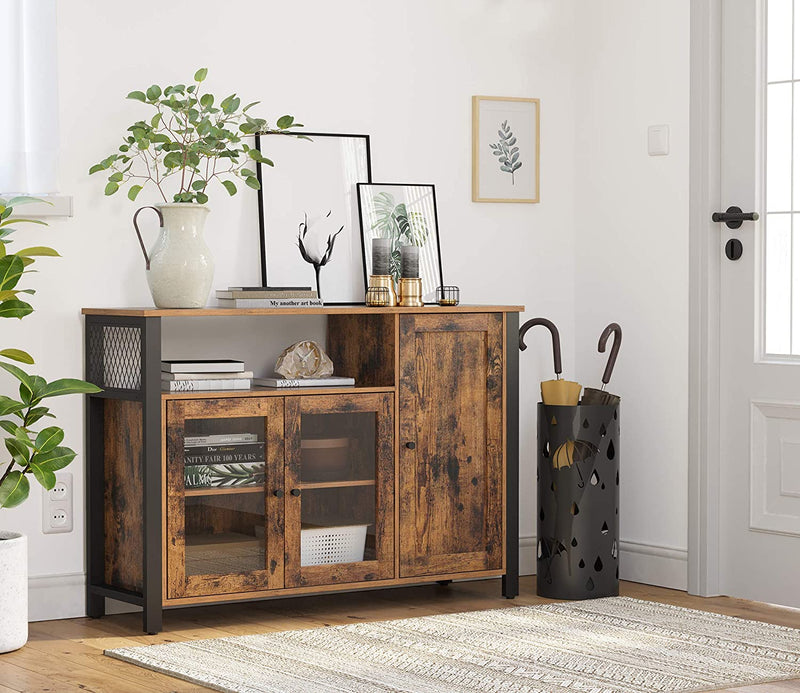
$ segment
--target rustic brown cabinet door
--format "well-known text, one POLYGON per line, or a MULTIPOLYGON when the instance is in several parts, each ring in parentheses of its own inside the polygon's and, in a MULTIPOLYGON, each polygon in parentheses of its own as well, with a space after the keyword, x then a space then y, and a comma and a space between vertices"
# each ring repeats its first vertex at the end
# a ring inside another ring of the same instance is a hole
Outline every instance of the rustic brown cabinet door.
POLYGON ((394 578, 394 456, 393 393, 364 393, 289 397, 285 398, 286 492, 286 586, 332 585, 394 578))
POLYGON ((242 398, 174 400, 167 403, 166 528, 167 598, 172 599, 196 596, 219 595, 284 588, 284 442, 283 398, 242 398))
POLYGON ((501 314, 447 315, 400 315, 399 507, 400 577, 408 577, 499 569, 503 568, 504 515, 503 510, 504 457, 503 448, 503 323, 501 314))

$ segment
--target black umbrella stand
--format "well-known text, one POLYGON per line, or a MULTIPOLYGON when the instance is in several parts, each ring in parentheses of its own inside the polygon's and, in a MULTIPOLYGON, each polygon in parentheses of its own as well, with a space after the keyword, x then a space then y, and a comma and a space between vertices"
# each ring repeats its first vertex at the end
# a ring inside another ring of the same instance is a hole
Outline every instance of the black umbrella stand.
POLYGON ((540 404, 538 408, 538 459, 537 482, 538 513, 537 552, 537 595, 559 599, 582 599, 615 596, 619 594, 619 404, 566 406, 540 404))

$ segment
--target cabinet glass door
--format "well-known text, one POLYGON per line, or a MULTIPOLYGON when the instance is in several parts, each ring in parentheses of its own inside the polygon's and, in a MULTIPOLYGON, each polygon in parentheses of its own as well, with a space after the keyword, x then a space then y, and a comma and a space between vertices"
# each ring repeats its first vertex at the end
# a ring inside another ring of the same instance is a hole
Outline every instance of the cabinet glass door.
POLYGON ((286 398, 286 487, 287 491, 286 508, 287 586, 331 584, 390 578, 394 575, 393 541, 394 521, 393 498, 394 475, 393 396, 389 393, 379 394, 331 395, 286 398))
POLYGON ((282 401, 278 399, 231 399, 217 400, 182 400, 168 402, 167 514, 168 596, 174 598, 207 594, 221 594, 283 587, 283 420, 282 401))

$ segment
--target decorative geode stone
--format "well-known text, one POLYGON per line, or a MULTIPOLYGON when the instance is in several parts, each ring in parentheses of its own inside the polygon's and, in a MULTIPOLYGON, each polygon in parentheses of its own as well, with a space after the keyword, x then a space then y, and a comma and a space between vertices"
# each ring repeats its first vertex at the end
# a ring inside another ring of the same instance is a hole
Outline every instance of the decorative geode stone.
POLYGON ((320 378, 332 376, 334 369, 332 361, 320 346, 315 341, 304 340, 287 347, 281 354, 276 362, 275 369, 276 374, 288 379, 320 378))

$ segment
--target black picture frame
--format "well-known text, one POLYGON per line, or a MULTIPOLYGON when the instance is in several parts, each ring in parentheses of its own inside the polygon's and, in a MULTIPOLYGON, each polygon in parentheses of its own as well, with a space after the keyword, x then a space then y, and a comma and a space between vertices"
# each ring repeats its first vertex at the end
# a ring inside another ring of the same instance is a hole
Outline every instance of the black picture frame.
MULTIPOLYGON (((429 188, 431 193, 433 226, 433 241, 430 256, 436 263, 436 271, 427 281, 423 275, 423 299, 426 304, 436 303, 436 287, 444 285, 438 217, 438 209, 434 184, 419 183, 371 182, 357 184, 357 193, 359 217, 361 228, 361 241, 365 283, 368 282, 368 277, 371 273, 370 261, 371 257, 371 239, 378 236, 371 233, 371 229, 365 218, 365 211, 363 205, 362 192, 369 188, 387 187, 394 188, 429 188)), ((424 267, 425 261, 421 253, 420 266, 424 267)))
MULTIPOLYGON (((270 232, 267 221, 268 210, 265 198, 265 187, 268 183, 260 162, 256 167, 256 175, 260 185, 258 192, 258 224, 261 280, 262 286, 269 286, 269 260, 270 254, 268 237, 270 232)), ((351 139, 363 142, 365 153, 366 181, 353 181, 353 196, 358 199, 357 182, 372 183, 372 161, 370 136, 366 134, 310 132, 296 131, 295 135, 301 135, 316 140, 327 138, 351 139)), ((271 159, 269 148, 266 144, 269 138, 286 138, 291 136, 278 133, 255 135, 255 146, 265 156, 271 159)), ((322 296, 325 305, 350 305, 363 302, 366 289, 366 279, 358 296, 354 295, 348 301, 329 300, 322 296)), ((357 247, 361 254, 360 261, 363 267, 363 239, 361 239, 360 218, 356 202, 354 226, 350 233, 359 237, 357 247)), ((283 161, 275 160, 275 172, 279 174, 283 161)), ((298 284, 293 280, 292 285, 298 284)))

